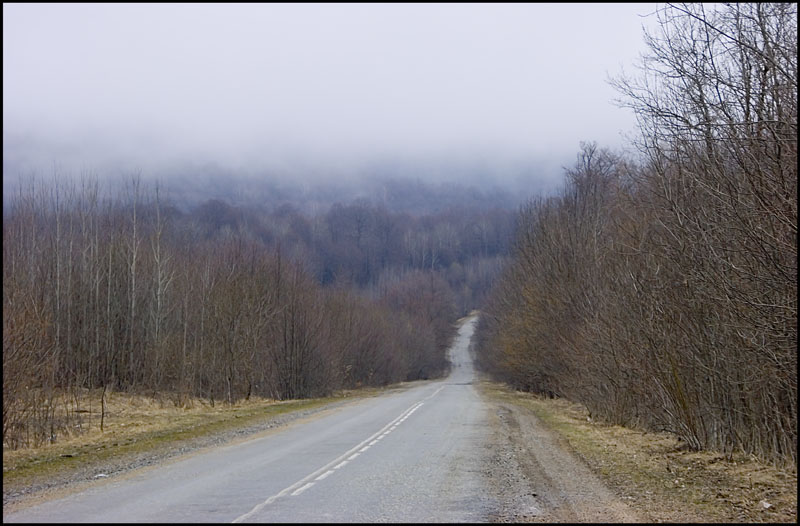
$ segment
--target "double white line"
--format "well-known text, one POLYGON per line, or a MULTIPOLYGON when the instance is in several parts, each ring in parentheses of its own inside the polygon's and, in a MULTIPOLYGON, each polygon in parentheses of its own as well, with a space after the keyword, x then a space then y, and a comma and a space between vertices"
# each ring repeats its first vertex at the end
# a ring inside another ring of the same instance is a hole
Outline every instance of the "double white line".
POLYGON ((359 455, 367 450, 395 428, 428 400, 440 392, 445 387, 443 385, 432 394, 408 408, 378 431, 357 445, 319 469, 257 505, 251 511, 236 518, 231 522, 236 523, 245 521, 279 498, 289 494, 296 496, 312 486, 314 482, 322 480, 332 474, 338 469, 344 466, 359 455))

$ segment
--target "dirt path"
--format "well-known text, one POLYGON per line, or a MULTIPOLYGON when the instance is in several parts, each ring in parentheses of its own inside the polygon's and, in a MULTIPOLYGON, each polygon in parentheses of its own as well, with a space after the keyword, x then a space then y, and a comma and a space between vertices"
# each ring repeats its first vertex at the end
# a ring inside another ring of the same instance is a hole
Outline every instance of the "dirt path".
POLYGON ((545 428, 531 411, 519 406, 488 399, 492 409, 490 415, 493 431, 490 459, 486 472, 497 493, 502 508, 498 516, 490 518, 495 522, 638 522, 642 520, 592 473, 586 465, 569 450, 569 446, 563 438, 545 428))

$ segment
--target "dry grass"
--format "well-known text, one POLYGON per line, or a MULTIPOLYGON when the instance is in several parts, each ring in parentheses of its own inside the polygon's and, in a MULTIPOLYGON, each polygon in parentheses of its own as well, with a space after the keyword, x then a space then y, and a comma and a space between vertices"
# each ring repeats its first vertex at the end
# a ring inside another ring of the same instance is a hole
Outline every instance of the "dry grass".
POLYGON ((81 420, 73 424, 69 435, 63 432, 52 442, 40 446, 13 450, 3 446, 3 490, 23 486, 74 470, 79 470, 113 457, 144 453, 162 446, 169 446, 201 436, 248 425, 287 412, 317 407, 339 399, 355 396, 369 396, 377 393, 378 389, 362 389, 355 392, 342 392, 328 398, 283 401, 255 398, 230 405, 218 402, 213 405, 206 399, 192 399, 183 407, 179 407, 167 396, 145 396, 118 392, 106 393, 106 408, 102 432, 100 428, 101 412, 100 391, 81 393, 78 416, 81 420))
POLYGON ((565 400, 541 398, 528 393, 516 392, 498 384, 483 382, 483 388, 488 394, 530 409, 546 425, 563 436, 575 453, 582 457, 596 474, 634 509, 654 522, 760 522, 797 523, 797 473, 762 463, 753 457, 737 456, 731 459, 713 451, 693 452, 685 450, 674 436, 666 433, 650 433, 588 420, 588 412, 583 406, 565 400))

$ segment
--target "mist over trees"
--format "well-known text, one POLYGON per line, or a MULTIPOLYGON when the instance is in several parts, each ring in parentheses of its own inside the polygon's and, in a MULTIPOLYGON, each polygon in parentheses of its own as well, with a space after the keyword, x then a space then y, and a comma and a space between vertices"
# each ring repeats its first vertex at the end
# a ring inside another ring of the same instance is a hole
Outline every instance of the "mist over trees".
POLYGON ((458 317, 479 306, 507 253, 516 217, 513 211, 485 202, 425 215, 393 212, 364 198, 333 204, 317 215, 304 214, 292 204, 236 206, 218 197, 184 210, 165 198, 163 187, 132 176, 121 186, 101 182, 98 178, 31 180, 5 199, 3 230, 3 443, 15 447, 55 440, 79 422, 79 401, 86 389, 110 389, 156 395, 182 407, 196 397, 227 404, 253 396, 284 399, 326 396, 337 390, 439 377, 447 371, 446 352, 458 317), (66 393, 70 401, 65 412, 55 407, 66 393))
MULTIPOLYGON (((499 158, 490 164, 486 161, 420 159, 401 162, 397 160, 364 160, 328 167, 324 158, 313 158, 298 166, 278 164, 274 166, 262 163, 227 165, 222 161, 189 160, 155 163, 145 159, 92 164, 90 160, 46 163, 15 159, 17 144, 13 136, 4 142, 3 177, 4 205, 32 176, 42 180, 55 173, 61 179, 80 179, 75 174, 91 174, 113 188, 124 187, 127 175, 136 167, 144 184, 150 186, 159 185, 172 204, 185 213, 211 199, 218 199, 232 206, 271 211, 287 203, 308 217, 323 213, 335 204, 346 204, 361 198, 394 213, 407 213, 417 216, 443 212, 453 207, 488 210, 493 208, 514 209, 522 205, 528 196, 550 191, 557 186, 563 164, 571 159, 568 155, 561 158, 514 160, 499 158), (87 163, 95 168, 86 170, 87 163)), ((27 157, 46 159, 58 154, 47 149, 47 145, 31 146, 27 157)))
POLYGON ((745 452, 797 467, 797 5, 760 3, 720 5, 714 9, 701 4, 669 4, 658 12, 660 29, 645 36, 649 48, 640 77, 616 80, 624 104, 634 109, 641 126, 640 159, 628 159, 592 144, 585 144, 560 194, 530 201, 521 213, 512 260, 493 290, 478 329, 481 367, 521 389, 581 401, 593 415, 616 423, 675 432, 689 447, 745 452))

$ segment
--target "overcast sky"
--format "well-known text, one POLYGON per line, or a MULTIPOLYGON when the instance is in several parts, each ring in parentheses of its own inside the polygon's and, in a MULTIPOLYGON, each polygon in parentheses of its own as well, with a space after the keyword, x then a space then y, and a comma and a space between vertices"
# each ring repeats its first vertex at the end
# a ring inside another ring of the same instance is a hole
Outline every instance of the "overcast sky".
POLYGON ((632 113, 613 104, 616 94, 607 82, 608 76, 630 71, 643 48, 642 25, 653 25, 655 4, 83 4, 3 4, 3 127, 4 159, 83 163, 83 167, 111 159, 140 164, 183 159, 208 160, 231 166, 299 161, 347 163, 379 158, 460 157, 480 156, 485 160, 573 157, 583 139, 617 148, 635 125, 632 113))

